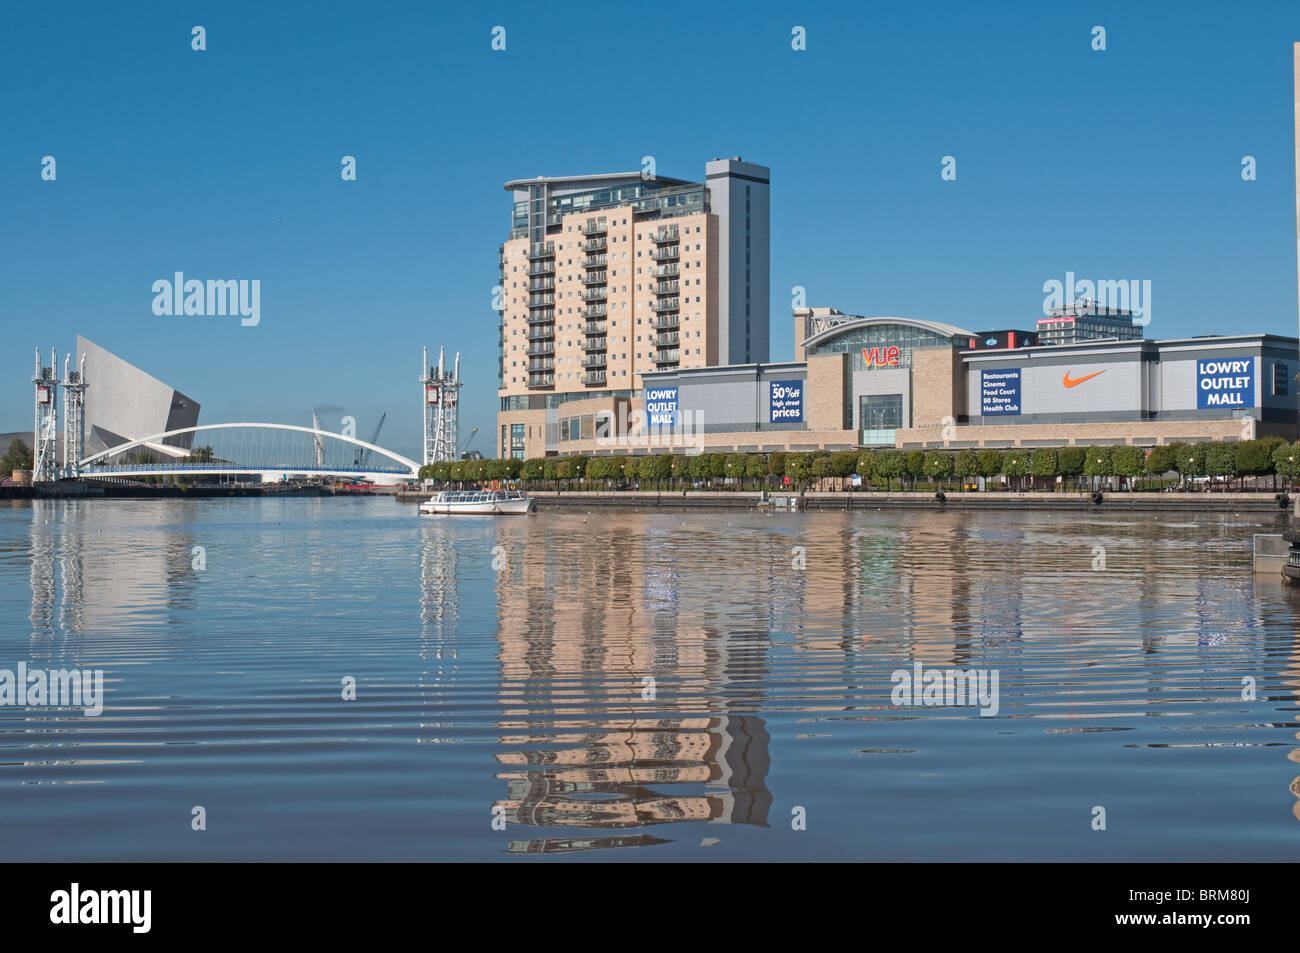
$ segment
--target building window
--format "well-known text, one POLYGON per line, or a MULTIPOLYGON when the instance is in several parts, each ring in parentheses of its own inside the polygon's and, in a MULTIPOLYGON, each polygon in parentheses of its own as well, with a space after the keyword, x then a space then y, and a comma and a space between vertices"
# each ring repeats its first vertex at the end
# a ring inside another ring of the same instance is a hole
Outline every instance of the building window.
POLYGON ((892 394, 890 395, 868 395, 860 397, 860 429, 878 430, 883 429, 902 429, 902 394, 892 394))

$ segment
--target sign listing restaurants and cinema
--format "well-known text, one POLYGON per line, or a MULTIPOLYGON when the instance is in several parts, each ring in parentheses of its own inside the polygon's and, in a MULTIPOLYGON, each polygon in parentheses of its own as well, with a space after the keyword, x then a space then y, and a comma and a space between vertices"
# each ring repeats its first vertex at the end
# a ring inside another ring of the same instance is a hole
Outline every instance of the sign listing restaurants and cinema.
POLYGON ((985 416, 1006 415, 1019 415, 1021 411, 1021 368, 1002 368, 1000 369, 982 369, 981 374, 981 414, 985 416))

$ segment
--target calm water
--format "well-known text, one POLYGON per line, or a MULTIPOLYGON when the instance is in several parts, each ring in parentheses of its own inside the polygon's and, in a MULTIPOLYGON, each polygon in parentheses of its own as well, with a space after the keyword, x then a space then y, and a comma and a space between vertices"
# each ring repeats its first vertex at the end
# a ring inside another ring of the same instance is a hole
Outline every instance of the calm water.
POLYGON ((1300 860, 1300 740, 1300 596, 1250 574, 1250 534, 1281 531, 1275 519, 1091 513, 540 513, 528 518, 421 518, 414 507, 382 499, 0 502, 0 667, 102 668, 108 693, 99 718, 66 709, 0 707, 0 851, 9 860, 395 859, 501 860, 546 853, 554 859, 683 860, 1175 859, 1300 860), (997 671, 1001 706, 992 718, 971 707, 901 707, 891 704, 892 671, 922 666, 997 671), (194 806, 206 809, 207 830, 190 829, 194 806), (1242 700, 1243 677, 1257 679, 1257 699, 1242 700), (356 700, 342 700, 344 677, 356 678, 356 700), (1095 806, 1106 809, 1106 831, 1092 830, 1095 806), (1095 546, 1105 547, 1105 570, 1093 570, 1095 546))

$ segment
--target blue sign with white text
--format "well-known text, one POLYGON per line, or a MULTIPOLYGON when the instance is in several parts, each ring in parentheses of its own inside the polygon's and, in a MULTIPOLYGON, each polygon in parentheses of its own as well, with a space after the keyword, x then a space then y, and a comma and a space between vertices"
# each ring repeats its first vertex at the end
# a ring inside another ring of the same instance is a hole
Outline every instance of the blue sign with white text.
POLYGON ((801 422, 803 418, 802 411, 802 396, 804 382, 800 380, 770 381, 770 422, 801 422))
POLYGON ((670 427, 678 424, 678 387, 647 387, 644 394, 647 423, 651 426, 670 427))
POLYGON ((1232 408, 1254 408, 1254 359, 1246 358, 1197 359, 1197 409, 1232 408))
POLYGON ((1021 415, 1021 368, 1005 368, 1003 369, 985 369, 981 371, 981 416, 1003 415, 1021 415))

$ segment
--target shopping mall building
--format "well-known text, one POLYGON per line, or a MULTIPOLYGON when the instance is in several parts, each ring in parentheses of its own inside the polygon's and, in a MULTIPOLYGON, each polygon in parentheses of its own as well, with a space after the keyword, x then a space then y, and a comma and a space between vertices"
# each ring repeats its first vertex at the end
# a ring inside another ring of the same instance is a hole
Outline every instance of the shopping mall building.
POLYGON ((526 456, 697 450, 712 452, 841 450, 884 446, 908 449, 1125 444, 1145 445, 1273 435, 1297 439, 1298 339, 1264 333, 1163 340, 1108 340, 1040 347, 1033 331, 974 332, 951 324, 897 317, 858 317, 823 308, 796 311, 795 362, 673 369, 641 374, 642 390, 626 396, 569 402, 536 411, 526 456))

